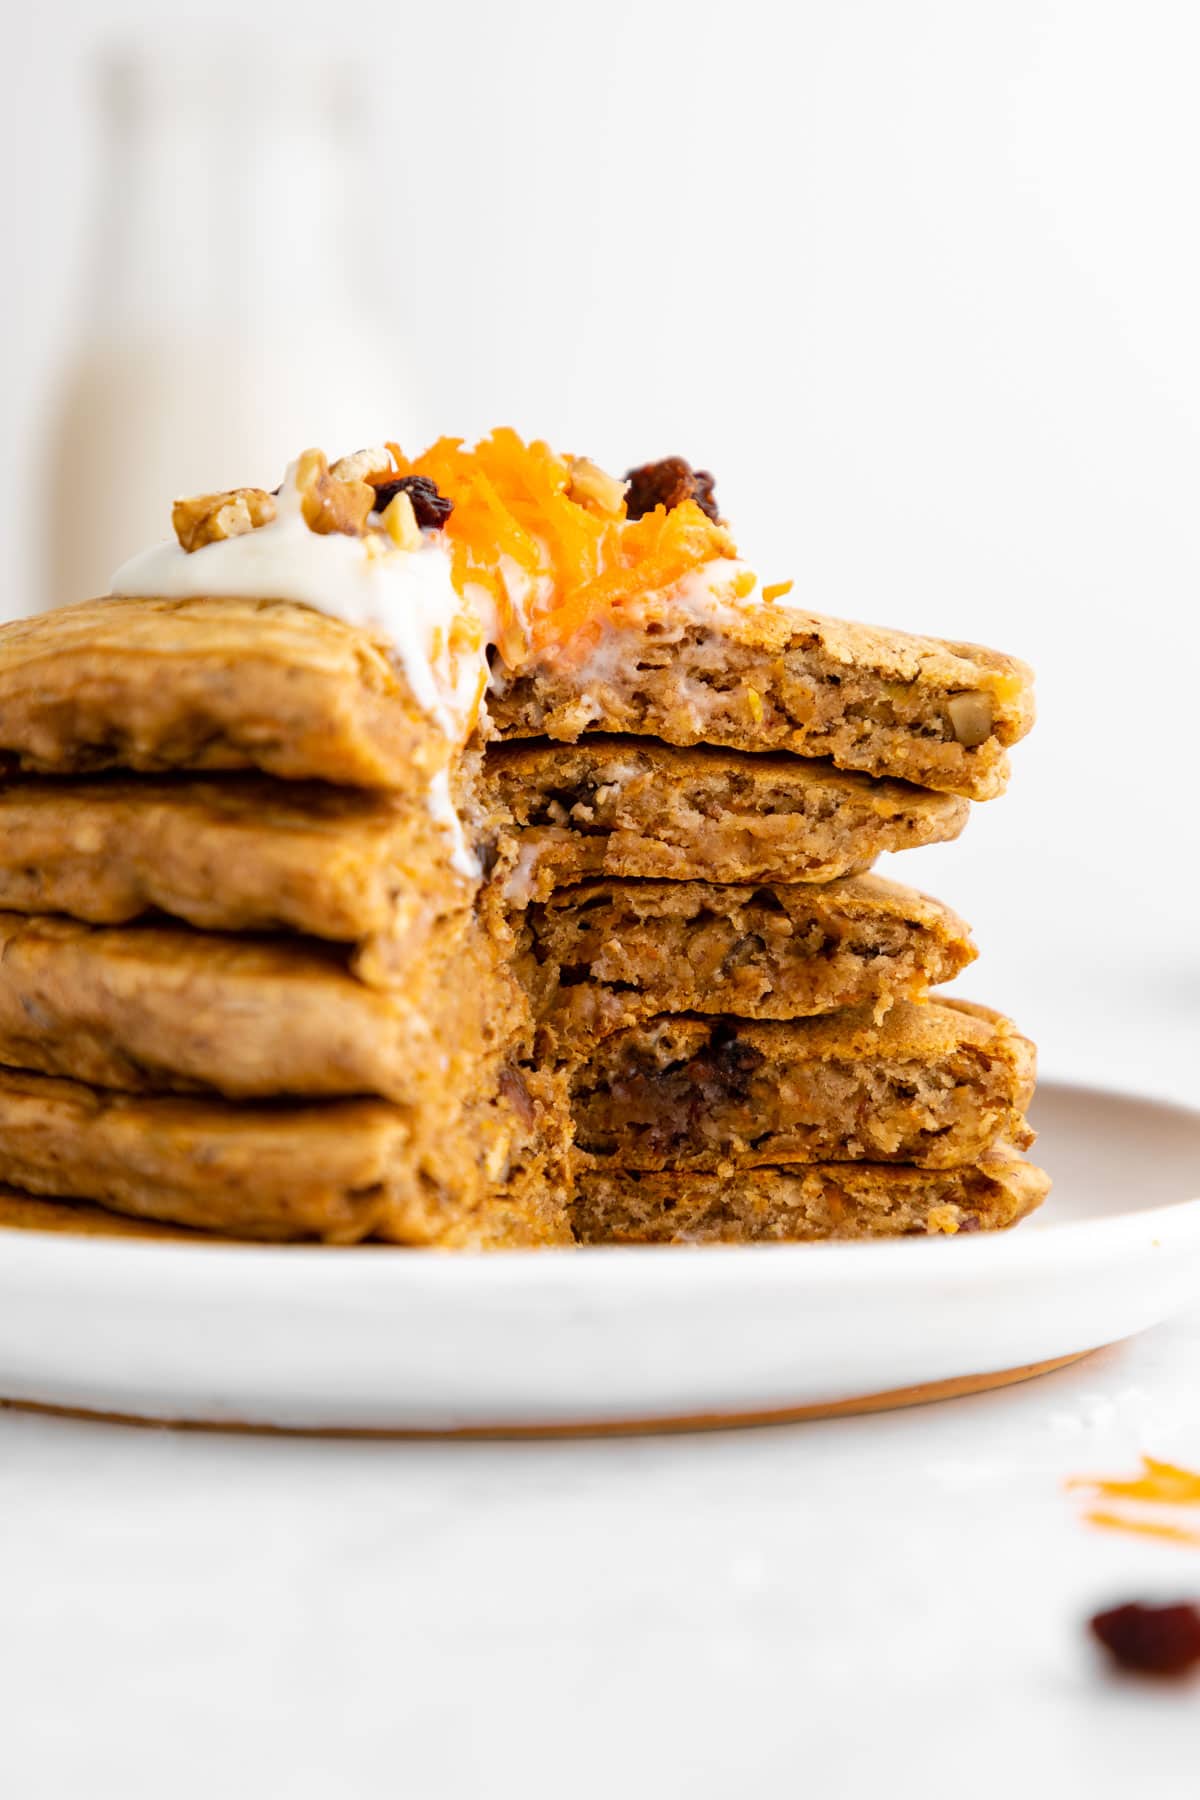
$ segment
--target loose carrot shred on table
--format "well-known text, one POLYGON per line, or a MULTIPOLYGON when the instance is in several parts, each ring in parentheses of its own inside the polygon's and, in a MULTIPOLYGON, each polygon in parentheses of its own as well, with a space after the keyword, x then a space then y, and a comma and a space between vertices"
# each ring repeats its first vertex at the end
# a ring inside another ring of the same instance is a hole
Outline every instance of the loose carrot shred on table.
POLYGON ((1100 1497, 1130 1499, 1160 1504, 1200 1506, 1200 1473, 1157 1459, 1142 1455, 1142 1474, 1133 1478, 1118 1479, 1094 1477, 1081 1477, 1070 1480, 1066 1485, 1073 1490, 1085 1489, 1100 1497))
POLYGON ((1148 1536, 1191 1547, 1200 1547, 1200 1531, 1169 1523, 1146 1519, 1138 1519, 1096 1508, 1083 1514, 1084 1522, 1101 1528, 1121 1531, 1137 1535, 1148 1536))

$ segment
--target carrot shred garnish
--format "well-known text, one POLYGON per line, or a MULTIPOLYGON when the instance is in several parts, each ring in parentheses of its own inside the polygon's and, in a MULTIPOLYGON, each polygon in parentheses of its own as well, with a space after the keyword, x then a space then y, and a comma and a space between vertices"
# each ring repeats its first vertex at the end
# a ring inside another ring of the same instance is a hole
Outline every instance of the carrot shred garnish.
MULTIPOLYGON (((451 551, 452 576, 461 593, 473 584, 487 591, 496 609, 503 658, 521 660, 529 649, 554 651, 577 639, 582 646, 624 610, 670 593, 687 575, 711 561, 737 555, 730 535, 690 500, 668 511, 661 506, 636 521, 599 516, 569 497, 570 465, 540 439, 527 443, 512 429, 502 426, 470 450, 457 438, 441 438, 411 462, 396 445, 388 445, 399 473, 428 476, 455 505, 443 529, 451 551)), ((731 598, 747 591, 754 578, 741 571, 730 583, 731 598)))

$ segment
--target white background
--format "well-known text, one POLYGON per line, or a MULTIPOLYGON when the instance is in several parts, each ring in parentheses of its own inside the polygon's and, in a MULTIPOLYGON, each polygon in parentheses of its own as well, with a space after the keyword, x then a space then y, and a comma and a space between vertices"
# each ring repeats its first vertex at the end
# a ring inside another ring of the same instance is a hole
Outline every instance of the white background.
MULTIPOLYGON (((713 468, 743 550, 771 580, 790 574, 812 607, 994 644, 1037 664, 1042 716, 1003 802, 977 809, 964 840, 897 867, 969 916, 985 952, 966 989, 1017 1014, 1053 1071, 1200 1100, 1200 950, 1196 937, 1200 431, 1200 12, 1185 0, 842 0, 372 5, 258 0, 254 23, 269 35, 360 50, 370 63, 373 256, 392 328, 380 359, 399 365, 426 431, 470 434, 504 420, 616 467, 675 450, 713 468)), ((688 1443, 475 1450, 205 1443, 0 1419, 1 1609, 18 1628, 0 1697, 21 1718, 14 1794, 495 1793, 566 1792, 787 1793, 903 1793, 1002 1792, 1125 1793, 1200 1742, 1196 1703, 1099 1691, 1074 1623, 1106 1586, 1197 1584, 1166 1552, 1084 1544, 1057 1486, 1062 1474, 1175 1443, 1194 1460, 1195 1331, 1024 1390, 923 1415, 688 1443)), ((52 386, 89 295, 85 237, 96 173, 87 55, 103 36, 176 24, 190 41, 237 59, 247 7, 5 2, 0 149, 5 175, 0 502, 16 603, 37 583, 32 530, 52 386)), ((68 530, 75 469, 53 471, 68 530)))

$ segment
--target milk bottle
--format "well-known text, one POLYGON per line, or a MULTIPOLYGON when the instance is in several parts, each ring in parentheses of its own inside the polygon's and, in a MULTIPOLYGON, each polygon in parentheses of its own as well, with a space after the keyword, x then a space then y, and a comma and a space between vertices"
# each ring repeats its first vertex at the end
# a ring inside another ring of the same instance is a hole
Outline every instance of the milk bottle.
POLYGON ((254 55, 235 42, 221 61, 192 53, 122 56, 104 69, 106 136, 96 243, 82 301, 82 328, 57 400, 44 539, 44 605, 55 605, 104 593, 113 570, 132 552, 170 533, 170 502, 179 495, 249 484, 273 487, 299 449, 318 443, 332 456, 384 438, 411 438, 413 408, 397 321, 385 324, 363 252, 363 221, 372 197, 354 152, 358 111, 347 68, 290 57, 254 55), (65 516, 60 501, 68 473, 72 509, 65 516))

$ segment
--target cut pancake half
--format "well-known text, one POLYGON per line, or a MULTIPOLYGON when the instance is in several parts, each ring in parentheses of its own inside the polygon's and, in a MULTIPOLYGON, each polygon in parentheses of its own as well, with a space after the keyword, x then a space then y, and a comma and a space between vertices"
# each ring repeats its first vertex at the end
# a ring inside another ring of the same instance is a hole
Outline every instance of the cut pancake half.
POLYGON ((579 1055, 600 1037, 659 1012, 694 1012, 762 1019, 798 1018, 871 1003, 879 1015, 898 998, 917 999, 930 987, 953 979, 976 955, 968 927, 948 906, 902 885, 869 874, 821 884, 731 885, 603 880, 564 889, 524 912, 518 968, 534 1003, 545 1054, 579 1055))
POLYGON ((517 833, 505 879, 508 896, 516 906, 547 897, 559 886, 596 876, 745 883, 767 880, 821 882, 865 870, 880 853, 956 838, 966 822, 968 803, 960 798, 835 770, 831 765, 788 756, 757 756, 722 750, 684 749, 629 739, 589 739, 576 745, 518 744, 501 746, 488 754, 484 781, 498 813, 501 834, 517 833))
POLYGON ((707 1244, 885 1238, 1001 1230, 1013 1226, 1042 1204, 1050 1188, 1049 1176, 1001 1143, 968 1167, 933 1171, 892 1164, 838 1164, 746 1169, 732 1179, 711 1173, 591 1171, 577 1177, 571 1220, 580 1243, 707 1244))
POLYGON ((963 1002, 933 1001, 919 1005, 900 1000, 877 1022, 870 1006, 825 1017, 785 1022, 662 1016, 604 1039, 572 1076, 576 1150, 583 1167, 653 1170, 712 1170, 794 1163, 885 1161, 942 1169, 971 1164, 998 1138, 1025 1149, 1034 1139, 1023 1118, 1035 1081, 1035 1049, 1002 1015, 963 1002))
POLYGON ((553 646, 541 660, 518 671, 492 702, 491 712, 505 736, 576 740, 586 732, 647 734, 676 745, 712 744, 755 752, 777 750, 830 759, 838 766, 983 800, 1002 792, 1008 776, 1007 751, 1034 723, 1033 672, 1016 659, 985 648, 833 619, 784 604, 724 604, 707 593, 683 589, 666 605, 614 609, 603 636, 553 646))

